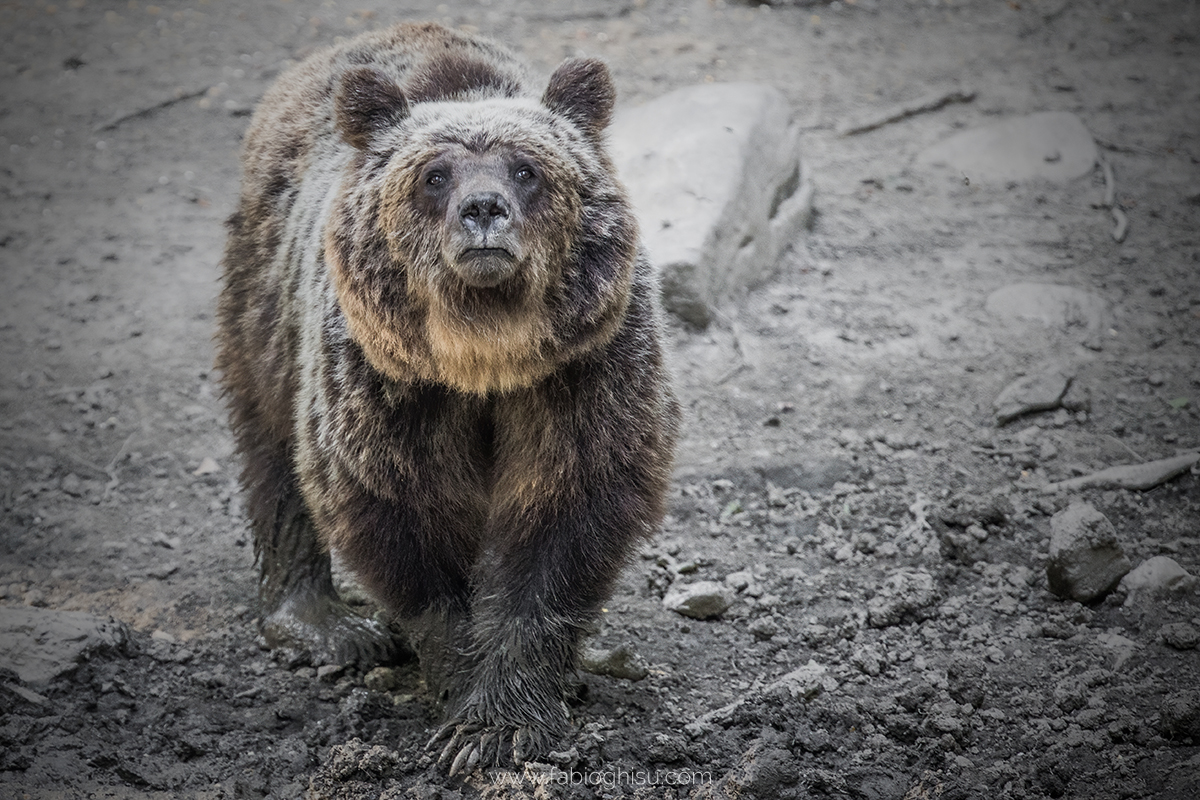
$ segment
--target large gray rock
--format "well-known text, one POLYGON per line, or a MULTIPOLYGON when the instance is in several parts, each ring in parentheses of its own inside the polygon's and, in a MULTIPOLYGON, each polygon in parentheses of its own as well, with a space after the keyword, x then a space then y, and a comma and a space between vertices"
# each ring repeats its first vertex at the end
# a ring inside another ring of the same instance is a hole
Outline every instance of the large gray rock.
POLYGON ((1035 179, 1065 181, 1085 175, 1093 169, 1099 154, 1092 137, 1078 117, 1067 112, 1043 112, 1003 121, 957 134, 926 149, 917 156, 916 165, 948 168, 974 182, 1002 182, 1035 179))
POLYGON ((44 684, 72 671, 82 662, 98 652, 123 649, 129 641, 129 632, 124 624, 111 618, 102 618, 83 613, 20 607, 0 607, 0 666, 15 671, 23 683, 34 685, 44 684))
POLYGON ((1064 598, 1087 602, 1100 598, 1112 590, 1131 569, 1131 563, 1124 553, 1113 525, 1103 514, 1086 502, 1077 501, 1051 518, 1051 537, 1047 567, 1047 578, 1051 591, 1064 598))
POLYGON ((636 208, 647 249, 662 278, 665 305, 672 312, 698 327, 708 324, 715 305, 738 290, 762 281, 787 245, 807 223, 811 210, 812 187, 800 159, 799 132, 785 98, 771 86, 745 83, 699 85, 678 90, 640 106, 620 109, 610 128, 610 147, 620 176, 636 208))
POLYGON ((1165 556, 1155 556, 1144 561, 1120 580, 1120 587, 1127 595, 1125 605, 1132 605, 1141 600, 1147 600, 1171 594, 1179 594, 1194 591, 1199 581, 1174 560, 1165 556))

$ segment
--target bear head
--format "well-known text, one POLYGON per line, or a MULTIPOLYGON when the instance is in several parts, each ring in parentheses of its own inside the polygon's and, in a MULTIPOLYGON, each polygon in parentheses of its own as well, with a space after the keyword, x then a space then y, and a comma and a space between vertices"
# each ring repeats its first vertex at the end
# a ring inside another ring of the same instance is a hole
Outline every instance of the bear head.
MULTIPOLYGON (((577 59, 565 61, 553 74, 540 100, 490 88, 486 69, 478 69, 477 92, 466 84, 449 99, 423 91, 420 74, 403 83, 373 66, 349 68, 341 76, 335 95, 335 125, 351 153, 326 232, 325 256, 351 337, 361 346, 372 367, 394 379, 432 381, 475 394, 513 390, 537 382, 580 353, 602 345, 613 336, 627 308, 638 250, 636 223, 602 141, 616 97, 610 74, 602 61, 577 59)), ((458 69, 458 82, 469 81, 471 73, 458 69)))

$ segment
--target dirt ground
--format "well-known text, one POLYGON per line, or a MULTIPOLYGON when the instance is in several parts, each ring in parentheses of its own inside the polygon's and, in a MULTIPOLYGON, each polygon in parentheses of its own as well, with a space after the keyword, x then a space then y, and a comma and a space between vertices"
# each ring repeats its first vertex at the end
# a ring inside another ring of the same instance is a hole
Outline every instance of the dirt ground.
POLYGON ((1050 516, 1079 498, 1111 519, 1132 565, 1161 554, 1200 575, 1200 479, 1194 470, 1144 493, 1114 488, 1043 494, 1045 482, 1200 448, 1200 8, 1194 0, 985 0, 753 5, 704 0, 432 2, 0 1, 0 604, 108 614, 129 625, 132 640, 38 691, 45 703, 0 691, 0 796, 16 798, 515 798, 519 797, 1200 798, 1199 600, 1194 592, 1125 603, 1120 593, 1086 606, 1047 591, 1050 516), (281 660, 257 644, 253 553, 237 493, 232 445, 210 363, 222 224, 237 196, 237 150, 253 104, 288 61, 337 38, 404 19, 439 19, 507 42, 542 75, 577 51, 609 60, 624 104, 702 81, 752 80, 776 85, 795 107, 817 191, 814 226, 787 251, 774 278, 726 307, 711 329, 670 331, 687 422, 666 530, 630 566, 593 643, 602 649, 628 645, 650 668, 642 681, 581 674, 572 709, 575 729, 547 764, 447 780, 422 752, 437 714, 410 664, 372 675, 281 660), (1115 243, 1100 171, 1072 182, 987 185, 913 169, 914 155, 957 130, 1046 109, 1078 114, 1113 167, 1130 233, 1115 243), (1080 287, 1105 299, 1111 316, 1097 338, 1076 328, 1004 323, 984 310, 989 292, 1022 281, 1080 287), (998 428, 991 403, 1005 385, 1052 362, 1068 364, 1088 406, 1039 412, 998 428), (696 622, 664 609, 660 598, 672 582, 724 581, 739 594, 722 618, 696 622), (847 137, 840 124, 967 82, 976 98, 847 137))

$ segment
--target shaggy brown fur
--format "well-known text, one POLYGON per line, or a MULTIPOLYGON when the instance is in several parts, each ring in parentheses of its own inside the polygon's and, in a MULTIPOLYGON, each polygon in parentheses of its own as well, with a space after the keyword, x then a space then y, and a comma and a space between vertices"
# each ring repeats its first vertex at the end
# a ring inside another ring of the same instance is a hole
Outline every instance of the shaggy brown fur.
POLYGON ((555 72, 540 100, 527 94, 523 70, 508 53, 488 42, 432 25, 402 25, 320 52, 286 73, 264 98, 245 141, 243 190, 225 254, 218 357, 244 467, 243 480, 261 568, 264 632, 271 644, 309 650, 318 658, 371 660, 395 646, 388 626, 356 616, 338 600, 330 579, 328 547, 336 549, 372 593, 400 619, 422 620, 422 660, 445 679, 448 721, 437 740, 451 771, 543 754, 566 723, 561 691, 582 634, 608 594, 633 545, 661 521, 679 414, 663 367, 656 282, 638 246, 636 224, 601 140, 615 99, 611 79, 599 61, 569 60, 555 72))

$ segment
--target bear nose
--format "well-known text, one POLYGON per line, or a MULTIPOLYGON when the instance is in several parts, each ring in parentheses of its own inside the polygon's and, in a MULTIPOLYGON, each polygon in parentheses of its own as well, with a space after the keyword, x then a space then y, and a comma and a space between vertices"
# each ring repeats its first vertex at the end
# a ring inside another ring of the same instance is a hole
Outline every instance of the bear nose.
POLYGON ((506 199, 500 194, 496 192, 479 192, 470 195, 463 200, 459 208, 460 218, 467 229, 481 233, 487 233, 497 222, 508 218, 510 214, 510 208, 506 199))

